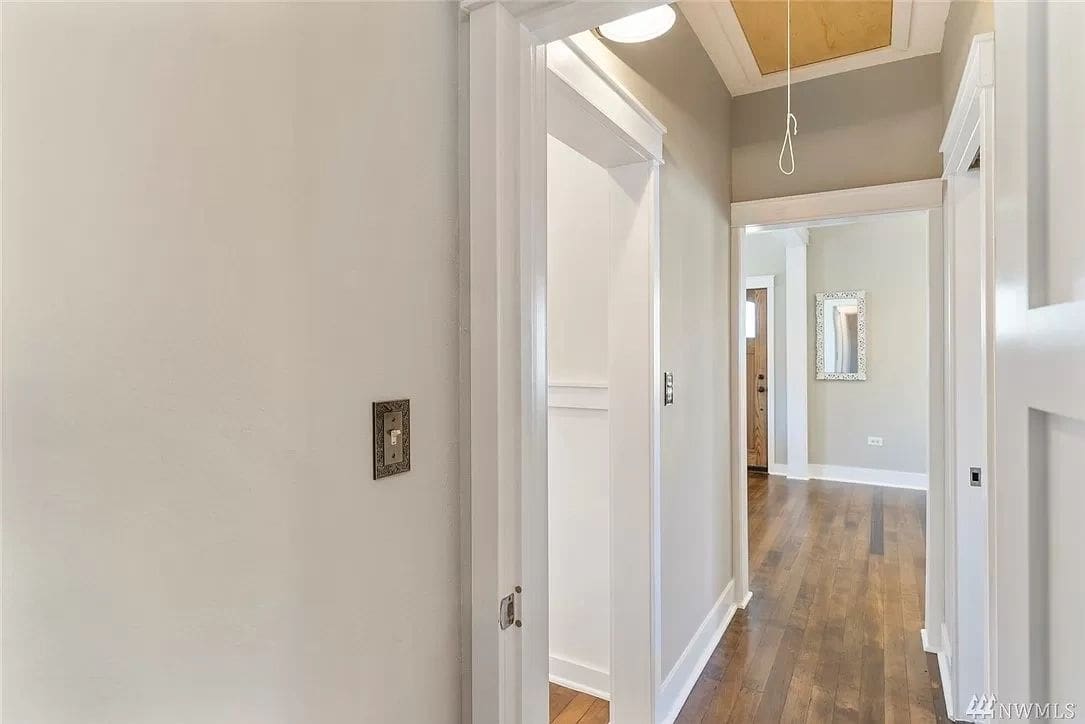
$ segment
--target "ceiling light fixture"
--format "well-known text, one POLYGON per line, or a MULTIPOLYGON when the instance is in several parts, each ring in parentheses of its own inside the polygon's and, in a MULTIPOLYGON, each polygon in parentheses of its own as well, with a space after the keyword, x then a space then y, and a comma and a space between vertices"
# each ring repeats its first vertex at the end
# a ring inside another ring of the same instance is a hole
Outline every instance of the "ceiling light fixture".
POLYGON ((660 5, 599 26, 599 33, 604 37, 612 41, 622 43, 635 43, 642 42, 656 38, 667 32, 674 24, 676 20, 676 11, 669 5, 660 5))

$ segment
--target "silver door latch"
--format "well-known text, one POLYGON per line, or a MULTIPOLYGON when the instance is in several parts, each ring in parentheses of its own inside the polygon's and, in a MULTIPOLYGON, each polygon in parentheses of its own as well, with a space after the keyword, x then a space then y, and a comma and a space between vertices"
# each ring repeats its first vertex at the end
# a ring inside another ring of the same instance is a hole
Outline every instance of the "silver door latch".
POLYGON ((982 468, 975 466, 969 468, 969 484, 973 487, 981 487, 982 483, 982 468))
POLYGON ((505 630, 511 626, 522 627, 522 621, 520 618, 521 598, 522 588, 516 585, 514 592, 501 599, 499 603, 499 622, 501 630, 505 630))

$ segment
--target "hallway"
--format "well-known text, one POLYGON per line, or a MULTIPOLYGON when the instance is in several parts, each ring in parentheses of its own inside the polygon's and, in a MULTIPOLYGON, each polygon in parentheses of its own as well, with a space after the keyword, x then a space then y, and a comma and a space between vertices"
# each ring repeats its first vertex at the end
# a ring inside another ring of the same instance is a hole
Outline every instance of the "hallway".
POLYGON ((750 561, 753 598, 746 610, 739 610, 690 695, 676 722, 812 722, 947 722, 935 657, 924 653, 920 639, 924 591, 924 539, 925 495, 919 491, 817 481, 791 483, 782 477, 751 473, 749 480, 750 561))

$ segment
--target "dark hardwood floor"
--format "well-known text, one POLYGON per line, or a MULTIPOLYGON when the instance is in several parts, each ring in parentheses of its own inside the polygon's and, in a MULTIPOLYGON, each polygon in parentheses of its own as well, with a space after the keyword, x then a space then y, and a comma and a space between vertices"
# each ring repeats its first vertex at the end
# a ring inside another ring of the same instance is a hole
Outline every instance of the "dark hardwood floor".
POLYGON ((947 722, 935 659, 923 651, 920 637, 924 594, 924 494, 916 491, 817 481, 791 483, 781 477, 750 473, 749 508, 752 600, 746 610, 739 610, 690 695, 677 723, 710 722, 947 722))
POLYGON ((550 714, 549 719, 552 724, 609 724, 609 703, 605 700, 572 690, 554 683, 550 683, 550 714))

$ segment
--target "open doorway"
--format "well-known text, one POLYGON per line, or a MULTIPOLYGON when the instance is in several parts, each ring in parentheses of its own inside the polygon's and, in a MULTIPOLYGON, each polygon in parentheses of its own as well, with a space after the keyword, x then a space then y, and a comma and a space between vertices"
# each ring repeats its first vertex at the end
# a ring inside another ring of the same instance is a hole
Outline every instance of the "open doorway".
POLYGON ((653 569, 638 541, 651 541, 658 533, 657 525, 642 517, 640 494, 656 486, 653 431, 658 429, 659 410, 652 370, 659 356, 653 302, 658 283, 659 161, 662 127, 649 116, 639 116, 655 129, 647 144, 624 130, 620 121, 643 112, 610 81, 607 85, 609 104, 599 101, 599 77, 586 59, 584 45, 598 41, 585 34, 547 45, 546 255, 547 259, 547 460, 548 642, 550 719, 565 722, 608 722, 613 710, 632 712, 651 698, 652 679, 639 674, 652 669, 653 637, 631 635, 651 605, 651 589, 638 586, 622 571, 653 569))
POLYGON ((928 516, 927 488, 942 489, 942 229, 940 181, 925 182, 733 204, 733 259, 743 286, 731 310, 738 332, 733 374, 743 382, 735 416, 745 423, 746 433, 735 468, 741 469, 748 550, 741 552, 748 564, 752 611, 801 612, 790 643, 781 642, 772 668, 790 672, 787 682, 761 681, 762 696, 717 703, 754 719, 787 717, 798 701, 818 721, 858 713, 861 718, 880 719, 890 709, 938 719, 946 715, 938 680, 908 678, 908 671, 938 670, 922 645, 925 599, 923 565, 928 516), (763 424, 773 449, 762 472, 756 463, 759 444, 750 439, 763 424), (821 666, 826 651, 840 652, 839 666, 821 666), (759 296, 773 295, 774 311, 760 313, 759 296), (767 362, 770 340, 776 364, 767 362), (753 406, 768 408, 762 419, 753 406), (755 342, 764 338, 764 354, 755 342))

